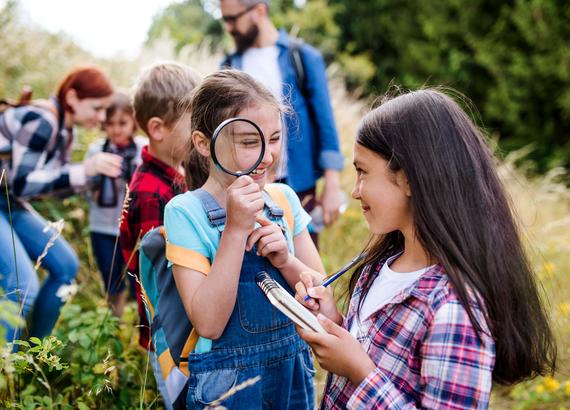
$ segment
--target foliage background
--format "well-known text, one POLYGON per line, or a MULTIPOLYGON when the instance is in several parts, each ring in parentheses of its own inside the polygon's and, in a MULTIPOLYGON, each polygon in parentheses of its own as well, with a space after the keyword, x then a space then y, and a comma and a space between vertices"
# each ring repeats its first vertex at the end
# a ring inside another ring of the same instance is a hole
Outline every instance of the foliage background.
MULTIPOLYGON (((391 0, 309 0, 303 10, 290 0, 273 1, 272 11, 275 22, 321 48, 329 62, 333 102, 344 154, 350 158, 356 123, 375 95, 384 91, 393 82, 412 88, 422 85, 443 83, 459 89, 473 99, 502 157, 501 173, 522 218, 526 240, 559 341, 560 369, 554 377, 538 379, 509 388, 494 388, 492 409, 562 409, 570 400, 570 199, 565 170, 553 166, 569 163, 568 133, 570 107, 568 29, 570 6, 561 1, 485 1, 433 0, 398 2, 391 0), (519 150, 528 143, 535 149, 519 150)), ((145 353, 137 348, 136 309, 132 304, 120 322, 110 315, 89 242, 85 202, 81 196, 61 201, 43 200, 33 204, 49 220, 65 219, 64 237, 70 241, 80 256, 79 292, 65 307, 52 338, 31 341, 16 355, 4 347, 0 353, 0 406, 18 408, 156 408, 161 406, 145 353)), ((207 0, 187 0, 170 6, 154 19, 145 50, 135 59, 98 59, 76 46, 70 38, 20 24, 16 0, 8 0, 0 11, 0 96, 16 97, 23 85, 32 85, 36 97, 47 97, 67 70, 78 64, 93 63, 103 66, 119 88, 131 88, 141 67, 158 60, 177 59, 207 74, 216 68, 221 56, 218 49, 231 47, 216 19, 215 2, 207 0)), ((357 253, 367 239, 366 226, 356 202, 351 202, 341 221, 324 232, 321 252, 328 272, 338 268, 357 253)), ((81 132, 74 156, 79 161, 87 145, 99 132, 81 132)), ((349 166, 342 174, 342 189, 349 193, 355 175, 349 166)), ((341 300, 346 283, 338 283, 335 291, 341 300)), ((322 389, 325 374, 319 371, 317 389, 322 389)), ((10 313, 2 304, 2 315, 10 313)))
MULTIPOLYGON (((570 166, 570 3, 563 0, 475 0, 467 2, 460 0, 308 0, 301 9, 292 0, 273 0, 271 11, 276 24, 294 32, 323 51, 328 62, 338 65, 349 88, 373 96, 383 92, 393 82, 412 89, 424 85, 448 85, 469 96, 480 110, 484 122, 499 140, 501 148, 512 151, 532 143, 536 149, 527 157, 535 162, 529 170, 543 172, 555 166, 570 166)), ((149 41, 168 31, 179 47, 205 39, 228 49, 232 46, 221 34, 221 27, 206 10, 215 10, 215 2, 208 0, 187 0, 167 8, 162 15, 157 16, 149 33, 149 41)))

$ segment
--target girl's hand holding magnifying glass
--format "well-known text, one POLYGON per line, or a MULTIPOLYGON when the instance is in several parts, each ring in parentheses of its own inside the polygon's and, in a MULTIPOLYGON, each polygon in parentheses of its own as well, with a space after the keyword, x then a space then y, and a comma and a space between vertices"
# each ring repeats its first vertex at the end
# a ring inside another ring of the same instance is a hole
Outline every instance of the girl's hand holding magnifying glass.
POLYGON ((236 230, 244 233, 248 235, 253 231, 257 216, 263 211, 264 203, 263 197, 259 185, 255 183, 251 177, 247 176, 241 176, 234 181, 228 188, 226 194, 226 209, 227 215, 226 230, 236 230))

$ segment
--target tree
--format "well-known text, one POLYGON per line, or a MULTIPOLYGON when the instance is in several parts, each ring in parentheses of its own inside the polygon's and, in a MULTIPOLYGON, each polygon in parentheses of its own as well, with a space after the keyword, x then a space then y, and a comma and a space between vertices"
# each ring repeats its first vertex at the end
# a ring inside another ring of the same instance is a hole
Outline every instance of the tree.
POLYGON ((570 36, 570 9, 564 1, 552 0, 514 0, 498 2, 487 0, 476 0, 469 2, 458 0, 328 0, 338 8, 334 18, 342 31, 337 49, 356 55, 367 53, 377 69, 367 89, 369 93, 380 94, 393 82, 412 88, 433 84, 444 84, 454 87, 472 99, 481 112, 484 124, 499 135, 501 146, 509 151, 534 142, 536 149, 532 155, 540 172, 554 165, 570 166, 570 51, 568 43, 570 36))
POLYGON ((175 3, 168 6, 160 13, 154 17, 147 36, 147 44, 165 35, 169 37, 175 41, 177 52, 187 45, 200 45, 207 41, 213 50, 221 43, 224 35, 223 28, 219 23, 207 9, 212 10, 212 2, 207 0, 186 0, 179 3, 175 3))

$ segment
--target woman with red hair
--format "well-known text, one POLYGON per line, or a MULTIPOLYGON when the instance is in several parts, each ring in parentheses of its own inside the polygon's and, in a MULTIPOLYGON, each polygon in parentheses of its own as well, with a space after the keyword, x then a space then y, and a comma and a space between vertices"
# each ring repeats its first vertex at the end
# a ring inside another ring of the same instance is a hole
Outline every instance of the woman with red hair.
MULTIPOLYGON (((50 333, 57 320, 61 306, 74 289, 73 282, 79 268, 79 261, 71 246, 41 217, 37 214, 26 200, 30 198, 46 194, 68 195, 85 185, 89 176, 100 174, 116 177, 121 173, 121 157, 108 153, 100 153, 81 163, 69 163, 75 125, 91 128, 96 127, 105 120, 105 110, 111 102, 113 90, 107 76, 97 67, 81 67, 73 70, 62 81, 55 96, 49 99, 7 109, 0 117, 0 147, 7 155, 0 162, 0 168, 6 171, 4 184, 8 184, 9 194, 0 196, 0 285, 4 293, 0 298, 7 298, 17 302, 22 319, 32 310, 29 332, 30 336, 44 337, 50 333), (40 287, 34 263, 52 240, 53 243, 41 261, 41 266, 47 270, 49 275, 40 287)), ((6 331, 6 340, 19 339, 19 328, 2 323, 6 331)), ((3 184, 2 192, 7 188, 3 184)))

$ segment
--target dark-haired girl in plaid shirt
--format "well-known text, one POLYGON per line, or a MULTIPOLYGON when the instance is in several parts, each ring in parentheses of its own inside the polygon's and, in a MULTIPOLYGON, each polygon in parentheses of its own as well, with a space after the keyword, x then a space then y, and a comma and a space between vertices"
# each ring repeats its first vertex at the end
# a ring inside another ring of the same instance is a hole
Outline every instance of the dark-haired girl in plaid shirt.
POLYGON ((554 370, 556 351, 550 327, 503 188, 494 166, 495 161, 480 132, 454 100, 438 90, 419 90, 388 99, 363 118, 357 134, 353 159, 358 176, 351 196, 361 203, 362 211, 374 238, 366 248, 367 256, 350 280, 351 301, 345 318, 338 311, 330 289, 318 285, 318 279, 304 273, 296 287, 298 300, 311 296, 306 305, 316 313, 328 334, 320 334, 299 329, 300 336, 309 343, 322 367, 330 372, 321 403, 323 409, 357 408, 392 409, 483 409, 488 407, 492 383, 510 384, 554 370))

